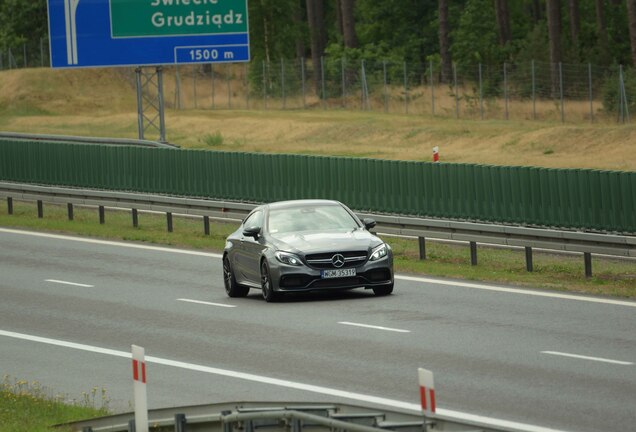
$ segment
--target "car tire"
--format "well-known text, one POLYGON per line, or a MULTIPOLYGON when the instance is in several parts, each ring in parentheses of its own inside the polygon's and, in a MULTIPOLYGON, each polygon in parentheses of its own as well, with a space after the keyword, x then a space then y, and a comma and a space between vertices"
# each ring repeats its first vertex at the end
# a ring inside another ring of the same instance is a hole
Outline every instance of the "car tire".
POLYGON ((266 302, 273 302, 279 299, 279 295, 274 290, 272 285, 269 267, 266 260, 263 260, 261 264, 261 281, 262 293, 263 297, 266 302))
POLYGON ((249 291, 249 287, 242 286, 237 283, 231 265, 227 256, 223 257, 223 274, 224 280, 225 290, 228 296, 233 298, 240 297, 245 297, 249 291))
POLYGON ((385 296, 390 295, 393 291, 393 284, 390 284, 392 285, 377 287, 373 287, 373 291, 376 296, 385 296))

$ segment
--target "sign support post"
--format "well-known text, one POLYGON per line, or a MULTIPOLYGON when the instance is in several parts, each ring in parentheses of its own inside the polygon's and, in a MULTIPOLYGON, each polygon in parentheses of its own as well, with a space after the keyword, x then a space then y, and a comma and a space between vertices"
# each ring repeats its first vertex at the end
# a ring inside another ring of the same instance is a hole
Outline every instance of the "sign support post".
POLYGON ((154 72, 145 72, 142 66, 135 69, 138 113, 138 136, 140 140, 146 139, 145 134, 146 130, 152 127, 159 132, 159 142, 166 143, 166 138, 163 91, 163 71, 161 66, 157 66, 154 72))

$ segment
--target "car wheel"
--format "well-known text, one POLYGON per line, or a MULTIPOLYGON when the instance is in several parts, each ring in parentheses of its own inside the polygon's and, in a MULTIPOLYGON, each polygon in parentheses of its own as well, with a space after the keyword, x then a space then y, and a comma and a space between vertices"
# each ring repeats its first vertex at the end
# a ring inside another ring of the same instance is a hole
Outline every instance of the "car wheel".
POLYGON ((263 260, 261 264, 261 279, 262 295, 266 302, 273 302, 278 299, 278 295, 273 289, 268 265, 266 260, 263 260))
POLYGON ((376 296, 383 296, 390 295, 393 291, 393 284, 390 284, 392 285, 377 287, 373 287, 373 291, 376 296))
POLYGON ((227 256, 223 257, 223 273, 225 289, 226 292, 229 297, 245 297, 248 293, 250 288, 243 286, 239 285, 236 281, 231 265, 227 256))

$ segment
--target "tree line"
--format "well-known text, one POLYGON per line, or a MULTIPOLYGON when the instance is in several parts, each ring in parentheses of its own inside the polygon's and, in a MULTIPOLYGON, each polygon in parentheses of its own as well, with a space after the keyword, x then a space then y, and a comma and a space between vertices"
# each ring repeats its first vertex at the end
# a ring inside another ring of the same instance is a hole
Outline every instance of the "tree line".
MULTIPOLYGON (((325 56, 343 56, 354 59, 394 60, 425 63, 433 61, 440 65, 440 80, 449 80, 453 65, 518 63, 534 60, 552 63, 591 63, 599 65, 617 64, 636 66, 636 0, 415 0, 248 0, 252 59, 256 61, 284 58, 310 58, 315 71, 319 71, 321 58, 325 56)), ((0 0, 0 49, 16 47, 47 37, 48 28, 46 0, 0 0)))
POLYGON ((441 65, 441 79, 449 80, 453 63, 459 65, 518 63, 533 60, 554 63, 580 63, 636 65, 636 0, 453 0, 327 0, 255 0, 250 3, 251 23, 251 40, 254 59, 287 58, 294 52, 296 57, 311 56, 315 68, 320 57, 326 55, 345 55, 350 58, 401 59, 410 63, 435 61, 441 65))

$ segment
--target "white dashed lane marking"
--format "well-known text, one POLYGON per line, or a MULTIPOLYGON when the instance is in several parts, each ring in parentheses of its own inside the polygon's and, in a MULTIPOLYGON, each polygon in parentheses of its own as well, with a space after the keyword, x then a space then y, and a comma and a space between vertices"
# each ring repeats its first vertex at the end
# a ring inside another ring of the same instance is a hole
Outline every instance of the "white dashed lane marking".
POLYGON ((95 286, 93 285, 85 284, 72 282, 59 280, 51 279, 46 279, 45 282, 67 285, 80 287, 91 288, 95 286))
POLYGON ((550 351, 543 351, 540 353, 551 355, 579 359, 592 361, 608 363, 620 365, 633 365, 633 362, 622 361, 603 358, 586 356, 574 354, 560 352, 550 351))
POLYGON ((410 333, 410 330, 399 329, 379 326, 357 323, 342 321, 337 324, 367 328, 371 329, 387 331, 403 333, 410 333))
POLYGON ((238 306, 228 304, 216 303, 203 301, 188 299, 179 298, 181 299, 177 299, 177 301, 192 303, 210 306, 220 307, 231 308, 237 307, 238 306))

